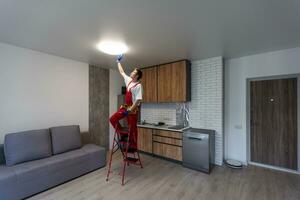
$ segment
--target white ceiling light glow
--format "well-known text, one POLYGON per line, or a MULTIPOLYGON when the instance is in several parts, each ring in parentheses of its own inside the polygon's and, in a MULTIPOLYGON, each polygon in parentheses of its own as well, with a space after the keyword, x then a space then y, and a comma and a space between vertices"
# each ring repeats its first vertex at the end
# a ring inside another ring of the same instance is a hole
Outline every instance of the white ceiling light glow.
POLYGON ((117 55, 126 53, 128 51, 128 47, 124 43, 120 42, 110 41, 103 41, 98 44, 97 47, 98 50, 103 52, 107 54, 113 55, 117 55))

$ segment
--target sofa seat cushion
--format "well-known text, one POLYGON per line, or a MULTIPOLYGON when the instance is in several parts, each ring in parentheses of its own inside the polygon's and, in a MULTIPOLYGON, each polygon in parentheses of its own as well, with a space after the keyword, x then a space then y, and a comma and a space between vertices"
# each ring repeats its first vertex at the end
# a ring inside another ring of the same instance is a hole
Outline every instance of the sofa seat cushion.
POLYGON ((50 167, 55 166, 56 170, 58 170, 64 167, 71 166, 72 166, 79 163, 87 161, 86 154, 82 149, 77 149, 75 150, 74 150, 56 155, 53 156, 48 159, 47 162, 49 166, 50 167))
POLYGON ((4 165, 0 165, 0 199, 6 200, 11 199, 21 199, 21 198, 17 182, 17 177, 13 169, 10 167, 4 165))
POLYGON ((71 126, 66 126, 54 127, 50 128, 51 135, 52 141, 52 148, 53 154, 58 154, 66 152, 72 150, 81 148, 82 144, 81 142, 81 138, 80 129, 78 125, 73 125, 71 126))
POLYGON ((4 152, 6 161, 6 165, 11 166, 19 163, 48 157, 52 155, 51 144, 51 139, 50 134, 48 129, 41 130, 35 130, 9 134, 5 135, 4 144, 4 152))
POLYGON ((70 180, 86 173, 90 171, 89 170, 87 163, 89 158, 87 154, 81 149, 78 149, 52 156, 47 161, 49 169, 49 174, 51 174, 51 182, 56 183, 62 183, 68 180, 70 180))
POLYGON ((103 166, 105 166, 105 159, 106 161, 105 153, 101 153, 104 148, 93 145, 84 145, 82 148, 71 151, 64 153, 52 156, 53 157, 48 158, 49 173, 51 174, 51 178, 53 182, 57 182, 61 183, 79 176, 103 166))
POLYGON ((106 165, 106 157, 107 153, 105 148, 92 144, 87 144, 82 147, 83 151, 87 153, 88 155, 88 162, 87 164, 90 170, 93 170, 98 167, 102 167, 106 165))
POLYGON ((105 151, 105 148, 92 144, 87 144, 83 146, 82 149, 83 151, 89 154, 96 153, 94 152, 98 152, 101 151, 99 152, 105 151))
POLYGON ((18 181, 22 183, 25 183, 31 181, 35 179, 39 179, 43 177, 47 177, 48 175, 48 168, 47 170, 48 165, 47 160, 49 159, 39 159, 41 160, 37 160, 23 163, 13 166, 12 168, 17 176, 18 181))
POLYGON ((49 174, 47 160, 49 158, 43 158, 45 159, 36 160, 23 163, 15 165, 11 167, 15 173, 17 178, 17 182, 18 192, 20 192, 22 198, 27 197, 47 189, 52 186, 50 182, 50 178, 51 174, 49 174))
POLYGON ((4 185, 8 182, 16 181, 17 178, 15 173, 13 169, 10 167, 4 165, 0 165, 0 189, 2 185, 4 185))

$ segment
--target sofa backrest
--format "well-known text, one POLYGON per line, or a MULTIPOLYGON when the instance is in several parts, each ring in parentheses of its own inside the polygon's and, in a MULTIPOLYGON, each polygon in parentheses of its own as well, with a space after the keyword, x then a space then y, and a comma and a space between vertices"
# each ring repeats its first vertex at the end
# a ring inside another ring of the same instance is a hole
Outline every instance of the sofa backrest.
POLYGON ((50 128, 51 135, 52 141, 52 150, 53 154, 57 154, 66 152, 72 150, 77 149, 82 147, 81 135, 79 126, 77 125, 73 125, 69 126, 64 126, 54 127, 50 128))
POLYGON ((17 133, 13 133, 5 135, 4 142, 4 150, 6 165, 11 166, 20 163, 33 160, 40 159, 48 157, 52 155, 51 146, 51 137, 48 129, 41 129, 43 130, 38 130, 26 131, 17 133))
POLYGON ((5 163, 4 150, 4 145, 2 144, 0 144, 0 165, 6 164, 5 163))

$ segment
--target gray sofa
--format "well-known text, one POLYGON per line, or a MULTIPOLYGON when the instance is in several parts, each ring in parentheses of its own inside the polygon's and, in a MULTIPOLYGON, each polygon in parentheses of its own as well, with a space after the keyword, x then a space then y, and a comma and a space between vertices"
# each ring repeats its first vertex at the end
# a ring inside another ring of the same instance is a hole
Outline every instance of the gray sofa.
POLYGON ((91 144, 82 145, 81 140, 81 136, 79 126, 62 126, 48 129, 30 131, 7 134, 4 139, 4 145, 0 146, 0 171, 0 200, 16 200, 25 198, 82 175, 106 165, 106 152, 104 148, 91 144))

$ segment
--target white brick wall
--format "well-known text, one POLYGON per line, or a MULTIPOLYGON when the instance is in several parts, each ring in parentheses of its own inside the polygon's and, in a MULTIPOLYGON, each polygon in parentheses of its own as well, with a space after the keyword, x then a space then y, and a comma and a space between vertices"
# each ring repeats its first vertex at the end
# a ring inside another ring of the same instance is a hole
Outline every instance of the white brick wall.
POLYGON ((222 165, 223 159, 223 65, 222 56, 213 58, 197 61, 192 62, 191 76, 192 80, 192 88, 191 92, 192 96, 192 99, 189 105, 190 111, 190 123, 191 127, 197 128, 201 128, 210 129, 216 130, 215 151, 215 164, 222 165))
POLYGON ((151 123, 156 123, 160 121, 164 122, 171 125, 176 125, 176 104, 174 103, 162 103, 158 104, 152 103, 143 103, 141 107, 141 120, 146 120, 146 122, 151 123))
MULTIPOLYGON (((190 126, 196 128, 212 129, 216 130, 215 153, 215 164, 222 165, 223 159, 223 65, 222 56, 213 58, 192 62, 191 73, 191 77, 192 81, 191 86, 192 99, 189 104, 190 116, 190 126)), ((176 124, 176 103, 164 103, 162 104, 143 104, 141 110, 141 119, 151 123, 156 123, 159 121, 163 121, 169 124, 176 124)))

